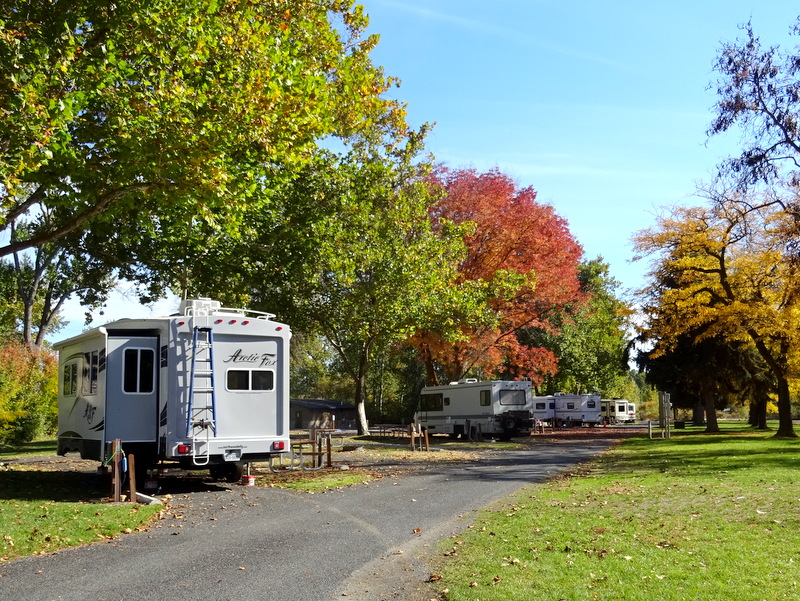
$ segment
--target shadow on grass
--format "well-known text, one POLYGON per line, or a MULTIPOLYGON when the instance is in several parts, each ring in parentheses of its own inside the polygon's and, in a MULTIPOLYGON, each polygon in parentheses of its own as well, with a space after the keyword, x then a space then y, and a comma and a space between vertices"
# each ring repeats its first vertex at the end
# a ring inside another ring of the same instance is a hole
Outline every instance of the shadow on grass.
MULTIPOLYGON (((0 500, 75 502, 95 502, 110 497, 113 493, 110 475, 85 472, 38 470, 10 470, 0 472, 0 500)), ((229 485, 212 482, 197 474, 166 476, 159 479, 157 491, 147 491, 138 485, 138 491, 147 494, 182 494, 199 492, 225 491, 229 485)), ((129 485, 127 481, 122 486, 123 495, 129 493, 129 485)))
POLYGON ((110 481, 98 475, 81 472, 30 470, 20 471, 0 471, 0 499, 6 500, 71 502, 96 501, 108 495, 110 490, 110 481))
POLYGON ((635 471, 651 471, 655 468, 662 472, 680 472, 690 475, 707 475, 757 467, 761 469, 778 468, 800 470, 800 439, 775 439, 772 433, 744 428, 739 431, 726 430, 720 433, 706 434, 701 430, 681 432, 668 440, 639 438, 627 441, 623 453, 614 455, 613 460, 604 462, 604 470, 608 473, 629 473, 635 471))

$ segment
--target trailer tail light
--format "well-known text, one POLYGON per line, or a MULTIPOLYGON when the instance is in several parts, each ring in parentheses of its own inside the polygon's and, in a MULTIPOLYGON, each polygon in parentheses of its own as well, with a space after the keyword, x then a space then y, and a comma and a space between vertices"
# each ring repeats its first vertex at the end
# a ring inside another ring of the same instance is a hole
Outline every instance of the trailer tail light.
POLYGON ((276 331, 280 331, 284 328, 282 326, 278 326, 277 328, 276 326, 276 331))
POLYGON ((244 320, 243 322, 242 320, 242 325, 248 325, 250 323, 249 320, 244 320))
POLYGON ((273 451, 281 451, 285 450, 285 442, 283 441, 277 441, 273 442, 272 447, 273 451))
POLYGON ((187 454, 191 453, 191 445, 185 444, 179 444, 177 448, 178 455, 179 454, 187 454))

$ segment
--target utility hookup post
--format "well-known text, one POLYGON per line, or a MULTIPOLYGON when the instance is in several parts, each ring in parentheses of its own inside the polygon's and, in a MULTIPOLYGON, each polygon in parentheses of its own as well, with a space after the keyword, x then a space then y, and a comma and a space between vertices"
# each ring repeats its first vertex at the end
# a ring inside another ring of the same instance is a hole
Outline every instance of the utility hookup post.
POLYGON ((658 392, 659 404, 659 424, 662 429, 662 438, 670 438, 670 425, 672 409, 670 399, 670 394, 666 392, 660 391, 658 392))

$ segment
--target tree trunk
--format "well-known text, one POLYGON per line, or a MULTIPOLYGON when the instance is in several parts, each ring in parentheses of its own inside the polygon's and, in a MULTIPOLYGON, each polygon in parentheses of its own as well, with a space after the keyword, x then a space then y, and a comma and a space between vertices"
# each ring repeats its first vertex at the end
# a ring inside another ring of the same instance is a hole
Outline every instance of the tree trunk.
POLYGON ((782 375, 778 377, 778 402, 779 424, 778 430, 775 435, 777 437, 796 438, 797 436, 794 429, 791 412, 791 403, 788 379, 782 375))
POLYGON ((707 394, 703 396, 706 416, 706 428, 705 433, 718 433, 720 432, 716 414, 715 397, 713 394, 707 394))
POLYGON ((366 385, 367 373, 371 344, 371 340, 363 345, 359 359, 358 368, 355 379, 355 402, 358 418, 358 435, 365 435, 369 433, 369 427, 366 414, 366 385))
POLYGON ((767 406, 768 402, 766 398, 757 399, 751 400, 749 407, 749 416, 748 423, 753 427, 760 430, 767 430, 767 406))
POLYGON ((785 366, 790 343, 786 340, 781 341, 778 359, 774 356, 761 338, 753 330, 747 330, 753 340, 759 353, 768 365, 777 380, 778 396, 779 426, 775 436, 780 437, 793 438, 797 436, 794 430, 791 413, 791 402, 785 366))
POLYGON ((692 423, 697 426, 702 426, 705 422, 705 407, 702 401, 698 399, 693 408, 692 413, 692 423))

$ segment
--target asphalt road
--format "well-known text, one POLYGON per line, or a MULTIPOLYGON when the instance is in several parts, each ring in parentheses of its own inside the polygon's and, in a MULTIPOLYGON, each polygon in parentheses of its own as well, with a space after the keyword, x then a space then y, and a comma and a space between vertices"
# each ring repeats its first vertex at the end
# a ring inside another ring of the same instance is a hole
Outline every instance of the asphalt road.
POLYGON ((532 482, 540 482, 610 446, 609 439, 540 442, 523 451, 489 452, 476 461, 457 465, 431 464, 364 484, 315 495, 274 488, 202 485, 198 490, 173 494, 167 518, 143 533, 123 536, 114 540, 0 565, 0 601, 142 601, 146 600, 213 601, 220 600, 347 601, 421 601, 431 599, 427 562, 436 552, 439 541, 466 529, 479 509, 532 482))

